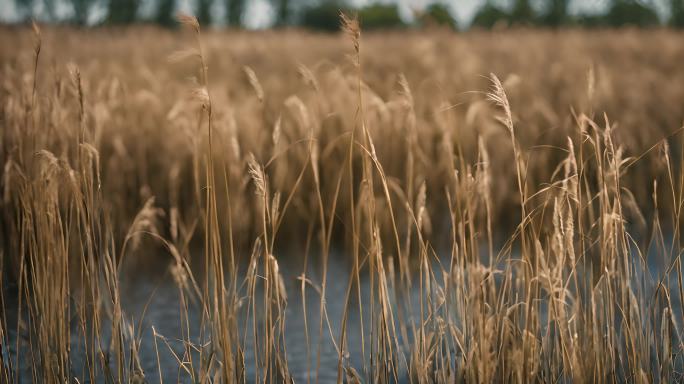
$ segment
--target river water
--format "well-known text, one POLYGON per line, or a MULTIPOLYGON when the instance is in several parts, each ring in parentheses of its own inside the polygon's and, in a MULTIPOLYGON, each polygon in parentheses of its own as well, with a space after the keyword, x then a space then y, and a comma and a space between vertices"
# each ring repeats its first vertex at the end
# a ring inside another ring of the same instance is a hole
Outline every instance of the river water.
MULTIPOLYGON (((330 258, 326 292, 326 308, 329 327, 325 321, 320 338, 320 295, 313 287, 306 286, 306 322, 308 326, 308 336, 306 332, 301 282, 296 278, 302 274, 302 262, 280 260, 280 270, 283 276, 287 294, 287 304, 285 308, 285 342, 287 350, 287 366, 296 383, 333 383, 337 381, 339 356, 335 346, 340 339, 341 322, 346 305, 345 301, 351 270, 350 262, 340 255, 333 254, 330 258), (320 364, 317 358, 320 349, 320 364)), ((121 280, 121 292, 122 305, 127 324, 133 325, 135 332, 141 332, 141 342, 139 348, 140 364, 148 382, 159 382, 160 374, 164 382, 191 382, 191 376, 180 368, 176 356, 182 358, 184 352, 183 335, 189 331, 190 339, 199 344, 201 340, 201 314, 197 304, 189 304, 188 318, 189 328, 184 329, 182 320, 179 291, 169 273, 147 273, 121 280), (153 327, 159 337, 154 337, 153 327)), ((368 368, 370 321, 369 317, 370 299, 370 285, 369 276, 361 274, 361 306, 364 312, 362 322, 357 298, 353 297, 348 307, 348 320, 346 328, 348 343, 346 363, 354 368, 364 377, 364 368, 368 368), (365 341, 365 359, 362 347, 362 336, 365 341)), ((649 261, 649 270, 634 268, 641 274, 635 274, 635 282, 644 287, 643 297, 648 297, 654 292, 664 272, 663 261, 653 256, 649 261)), ((16 320, 16 300, 11 296, 12 289, 6 289, 5 294, 10 346, 5 345, 1 348, 5 362, 9 355, 15 362, 17 341, 16 320)), ((255 351, 252 339, 251 320, 245 322, 243 317, 240 321, 241 338, 245 336, 244 355, 247 382, 255 382, 255 351)), ((85 361, 76 321, 73 320, 71 356, 73 365, 72 370, 77 377, 85 377, 85 361)), ((317 285, 321 280, 321 265, 310 264, 306 276, 317 285)), ((418 284, 414 284, 413 290, 409 293, 414 306, 418 304, 420 292, 418 284)), ((674 293, 671 300, 678 319, 681 313, 681 303, 674 293)), ((20 376, 28 382, 32 381, 28 364, 23 364, 20 376)), ((399 365, 400 382, 408 382, 405 365, 399 365)), ((666 283, 673 293, 677 291, 676 279, 671 277, 666 283)), ((110 339, 109 328, 105 323, 103 339, 106 346, 110 339)), ((402 350, 407 359, 411 351, 402 350)), ((401 338, 398 345, 408 345, 401 338)), ((20 341, 26 341, 27 336, 22 334, 20 341)), ((261 294, 257 292, 257 300, 263 300, 261 294)), ((443 265, 448 265, 448 260, 442 260, 443 265)), ((197 360, 197 353, 193 353, 193 358, 197 360)), ((683 325, 680 317, 679 328, 683 325)), ((24 348, 22 354, 28 353, 24 348)))

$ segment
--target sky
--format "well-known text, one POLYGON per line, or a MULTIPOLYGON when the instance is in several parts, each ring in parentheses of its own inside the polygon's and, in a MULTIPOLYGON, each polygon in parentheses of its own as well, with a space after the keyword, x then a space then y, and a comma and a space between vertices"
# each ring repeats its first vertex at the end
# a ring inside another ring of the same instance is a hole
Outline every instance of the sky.
MULTIPOLYGON (((245 16, 245 24, 250 28, 256 29, 268 27, 272 24, 273 14, 269 0, 247 0, 248 5, 245 16)), ((484 4, 486 0, 437 0, 442 3, 447 4, 460 25, 468 25, 476 11, 484 4)), ((393 2, 398 3, 402 17, 406 20, 411 20, 413 10, 419 10, 436 0, 349 0, 351 4, 360 7, 374 2, 389 3, 393 2)), ((570 0, 570 13, 591 13, 604 11, 610 0, 570 0)), ((0 0, 0 21, 16 21, 18 17, 13 0, 0 0)), ((57 0, 57 14, 63 17, 68 16, 71 10, 67 0, 57 0)), ((105 7, 96 7, 92 12, 90 21, 94 23, 105 17, 105 7)), ((179 10, 186 12, 192 12, 194 0, 179 0, 179 10)), ((667 12, 666 0, 650 0, 656 7, 662 16, 667 12)), ((145 1, 140 13, 151 14, 154 6, 154 2, 145 1)), ((36 11, 39 16, 42 11, 41 2, 37 0, 38 5, 36 11)), ((217 15, 222 14, 222 10, 218 6, 216 10, 217 15)), ((498 0, 501 4, 505 4, 511 0, 498 0)), ((533 5, 538 4, 540 0, 531 0, 533 5)), ((215 3, 223 3, 220 0, 215 3)))

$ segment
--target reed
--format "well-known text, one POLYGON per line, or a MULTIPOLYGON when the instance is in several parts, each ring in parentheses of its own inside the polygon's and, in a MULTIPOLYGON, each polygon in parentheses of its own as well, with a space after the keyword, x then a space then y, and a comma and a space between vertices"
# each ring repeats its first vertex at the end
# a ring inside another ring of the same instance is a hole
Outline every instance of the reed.
POLYGON ((194 16, 179 16, 183 31, 176 34, 140 27, 113 38, 105 29, 88 33, 56 28, 6 30, 0 41, 19 40, 17 50, 0 49, 2 67, 0 159, 3 163, 0 226, 0 382, 158 382, 169 381, 255 383, 308 382, 390 383, 505 382, 677 382, 684 372, 682 321, 684 317, 681 229, 684 203, 683 132, 684 71, 673 63, 684 60, 680 33, 665 30, 643 31, 469 33, 457 36, 438 31, 364 34, 356 18, 342 14, 342 35, 314 36, 295 31, 250 33, 203 31, 194 16), (179 334, 164 334, 146 318, 151 296, 138 317, 128 306, 126 288, 135 278, 155 279, 160 275, 177 290, 179 334), (304 328, 300 341, 289 336, 292 327, 304 328), (293 366, 293 354, 307 355, 302 366, 293 366), (644 62, 647 53, 657 52, 663 60, 644 62), (301 324, 293 324, 293 312, 301 313, 301 324), (336 368, 324 361, 332 352, 336 368), (332 300, 343 310, 331 313, 332 300))

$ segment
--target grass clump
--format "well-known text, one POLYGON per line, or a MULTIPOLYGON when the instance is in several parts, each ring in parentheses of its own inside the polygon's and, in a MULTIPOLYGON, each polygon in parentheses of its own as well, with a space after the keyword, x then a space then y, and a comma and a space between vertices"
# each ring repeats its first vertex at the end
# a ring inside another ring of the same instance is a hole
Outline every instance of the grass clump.
POLYGON ((199 382, 434 382, 677 381, 684 371, 682 328, 684 294, 681 259, 683 89, 675 84, 684 74, 674 63, 684 55, 673 31, 603 31, 590 38, 586 32, 512 32, 515 37, 476 32, 457 38, 434 30, 429 36, 363 35, 356 18, 342 16, 343 36, 234 32, 227 47, 222 33, 203 33, 195 17, 181 16, 182 36, 140 27, 122 38, 58 29, 8 32, 25 47, 30 40, 33 50, 0 53, 3 74, 1 122, 2 189, 0 382, 103 382, 186 381, 199 382), (139 314, 129 309, 127 288, 135 278, 156 279, 160 274, 175 289, 177 334, 164 334, 148 312, 156 296, 150 295, 139 314), (645 63, 640 51, 654 49, 669 60, 645 63), (556 49, 556 38, 564 39, 570 50, 556 49), (580 58, 603 52, 592 64, 580 58), (626 87, 623 77, 641 73, 626 87), (294 329, 304 329, 298 340, 290 337, 294 329), (540 76, 538 59, 550 74, 540 76))

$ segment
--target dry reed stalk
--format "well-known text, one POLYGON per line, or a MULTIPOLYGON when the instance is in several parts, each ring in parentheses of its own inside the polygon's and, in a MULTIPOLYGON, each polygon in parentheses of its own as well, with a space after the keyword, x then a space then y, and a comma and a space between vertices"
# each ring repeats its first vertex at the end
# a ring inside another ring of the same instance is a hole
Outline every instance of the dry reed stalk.
MULTIPOLYGON (((296 368, 287 333, 293 325, 288 306, 287 243, 304 250, 304 266, 297 282, 305 331, 307 382, 322 382, 328 345, 337 356, 337 382, 480 382, 533 381, 612 382, 623 376, 638 382, 675 380, 682 365, 681 303, 684 299, 680 236, 684 181, 678 129, 663 136, 656 128, 646 134, 664 138, 641 152, 634 143, 645 138, 632 127, 644 117, 624 106, 609 77, 612 58, 590 70, 587 84, 567 84, 552 102, 546 83, 526 72, 527 57, 505 65, 523 71, 503 82, 491 74, 490 107, 479 99, 463 114, 447 92, 436 94, 429 79, 473 77, 466 69, 446 71, 440 59, 450 62, 448 48, 434 56, 435 45, 408 40, 417 51, 397 54, 397 59, 417 62, 387 88, 374 36, 362 37, 357 19, 342 16, 344 30, 352 44, 351 70, 318 66, 266 70, 260 62, 238 63, 242 71, 212 71, 212 82, 228 76, 229 91, 221 92, 209 81, 207 47, 215 47, 215 37, 202 34, 195 17, 178 17, 194 36, 194 46, 170 56, 172 63, 192 62, 199 74, 188 101, 163 72, 142 66, 118 79, 98 63, 70 67, 71 86, 57 72, 52 80, 39 71, 39 57, 46 54, 37 28, 27 73, 16 65, 3 67, 2 201, 0 267, 0 290, 14 279, 18 286, 2 293, 0 332, 0 381, 17 382, 27 377, 44 382, 84 381, 139 382, 177 370, 176 379, 203 382, 293 382, 296 368), (151 261, 157 246, 168 254, 168 275, 178 291, 180 335, 161 335, 157 323, 152 328, 156 367, 147 367, 143 336, 147 324, 126 312, 124 284, 137 266, 151 261), (328 263, 339 248, 348 252, 350 268, 343 299, 332 296, 339 276, 328 263), (5 299, 17 289, 17 323, 9 325, 5 299), (623 109, 619 126, 593 111, 623 109), (564 121, 561 110, 569 100, 584 107, 564 121), (299 73, 304 90, 295 92, 287 71, 299 73), (318 294, 318 322, 307 295, 318 294), (318 345, 314 346, 308 326, 318 326, 318 345), (309 271, 318 261, 322 270, 319 282, 309 271), (355 367, 352 350, 360 350, 362 363, 355 367), (332 312, 331 300, 340 300, 341 314, 332 312), (543 135, 547 126, 558 127, 549 135, 543 135), (163 362, 167 353, 176 365, 163 362)), ((662 122, 678 116, 668 101, 681 95, 663 83, 662 122)), ((586 65, 565 60, 558 81, 586 73, 586 65)), ((280 38, 263 36, 264 44, 278 54, 280 38)), ((247 37, 230 48, 241 55, 252 42, 247 37)), ((465 45, 478 55, 487 55, 486 44, 465 45)), ((133 57, 150 58, 151 54, 135 47, 133 57)), ((482 65, 464 57, 464 68, 482 65)), ((472 84, 447 81, 457 90, 472 84)))

